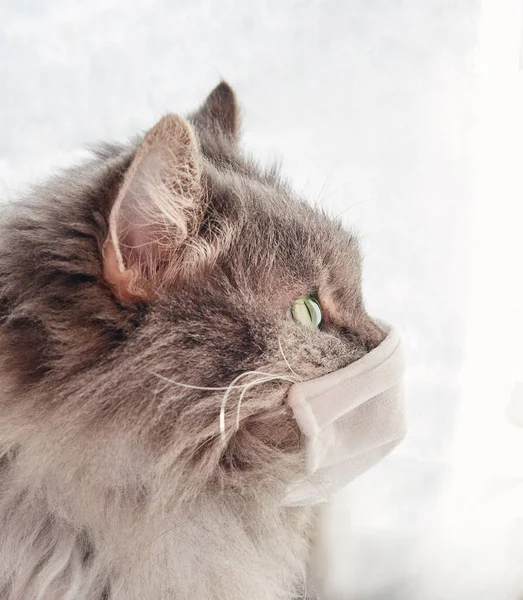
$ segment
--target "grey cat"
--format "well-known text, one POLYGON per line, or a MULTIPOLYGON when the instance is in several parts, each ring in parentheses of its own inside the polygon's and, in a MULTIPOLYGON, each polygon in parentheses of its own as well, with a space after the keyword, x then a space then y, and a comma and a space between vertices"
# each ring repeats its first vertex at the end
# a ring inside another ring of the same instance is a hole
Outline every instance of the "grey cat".
POLYGON ((384 335, 364 310, 360 287, 360 260, 356 238, 335 221, 297 197, 274 169, 262 170, 238 148, 238 109, 233 90, 223 82, 211 93, 201 108, 186 118, 168 115, 132 145, 102 145, 86 165, 68 170, 13 204, 3 206, 0 230, 0 594, 1 600, 288 600, 301 593, 316 522, 316 508, 284 506, 287 486, 305 471, 299 430, 284 397, 297 376, 306 380, 346 366, 379 344, 384 335))

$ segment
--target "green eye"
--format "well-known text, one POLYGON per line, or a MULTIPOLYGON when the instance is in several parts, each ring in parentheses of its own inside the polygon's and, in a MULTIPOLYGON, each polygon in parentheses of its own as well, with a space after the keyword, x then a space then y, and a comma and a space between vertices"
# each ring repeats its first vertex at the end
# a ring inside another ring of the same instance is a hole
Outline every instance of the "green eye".
POLYGON ((295 322, 313 331, 315 331, 319 329, 322 323, 322 315, 321 308, 317 300, 313 297, 309 295, 304 295, 295 300, 290 307, 290 314, 295 322))

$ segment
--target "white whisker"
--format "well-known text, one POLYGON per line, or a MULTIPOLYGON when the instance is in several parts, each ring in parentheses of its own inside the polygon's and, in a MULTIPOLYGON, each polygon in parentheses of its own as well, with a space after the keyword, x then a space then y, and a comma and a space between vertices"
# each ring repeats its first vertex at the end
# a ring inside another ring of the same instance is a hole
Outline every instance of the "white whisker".
MULTIPOLYGON (((232 386, 218 387, 212 387, 198 386, 184 383, 176 381, 161 375, 157 373, 153 372, 152 374, 158 378, 169 383, 185 388, 206 391, 223 391, 227 390, 232 386)), ((232 387, 239 388, 243 388, 246 384, 236 386, 232 387)))
POLYGON ((278 336, 278 343, 280 351, 285 362, 288 368, 299 381, 302 381, 302 379, 294 370, 291 366, 286 357, 283 351, 280 338, 278 336))
POLYGON ((245 385, 240 395, 237 406, 236 423, 236 430, 240 429, 239 428, 240 422, 240 412, 243 399, 246 393, 250 388, 263 383, 276 380, 284 380, 293 383, 295 382, 294 379, 289 378, 275 375, 277 376, 267 377, 258 379, 245 385))
MULTIPOLYGON (((225 391, 221 403, 219 420, 220 426, 220 434, 223 442, 226 443, 225 418, 225 410, 228 399, 232 390, 241 389, 242 391, 239 398, 236 414, 236 429, 239 429, 240 415, 240 411, 243 399, 247 390, 256 385, 275 380, 281 380, 296 383, 296 379, 285 374, 277 374, 254 370, 252 371, 246 371, 234 378, 228 386, 222 387, 211 387, 188 384, 171 379, 154 372, 152 374, 163 381, 183 388, 204 391, 225 391), (260 378, 244 384, 234 385, 243 378, 260 374, 260 378)), ((282 351, 282 354, 287 365, 296 378, 301 381, 301 379, 292 369, 288 363, 282 351)))
MULTIPOLYGON (((231 391, 235 387, 233 384, 243 377, 251 375, 261 375, 270 378, 280 378, 292 381, 287 376, 270 373, 259 371, 247 371, 237 376, 232 382, 230 386, 225 392, 223 397, 220 410, 220 416, 219 420, 220 424, 220 432, 222 440, 225 443, 227 439, 226 437, 225 424, 225 407, 231 391)), ((243 385, 238 387, 244 387, 243 385)))

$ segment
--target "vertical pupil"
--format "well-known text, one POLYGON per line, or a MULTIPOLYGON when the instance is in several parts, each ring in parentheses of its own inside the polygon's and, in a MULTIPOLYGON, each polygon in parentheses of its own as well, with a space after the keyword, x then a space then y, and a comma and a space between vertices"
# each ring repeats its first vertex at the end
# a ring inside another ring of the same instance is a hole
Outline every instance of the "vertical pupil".
POLYGON ((316 321, 314 313, 315 312, 312 306, 313 303, 310 299, 306 299, 304 303, 308 313, 310 319, 313 324, 316 325, 316 321))
POLYGON ((291 314, 296 323, 300 323, 305 326, 314 330, 319 328, 322 320, 321 308, 313 296, 305 295, 294 301, 290 308, 291 314))

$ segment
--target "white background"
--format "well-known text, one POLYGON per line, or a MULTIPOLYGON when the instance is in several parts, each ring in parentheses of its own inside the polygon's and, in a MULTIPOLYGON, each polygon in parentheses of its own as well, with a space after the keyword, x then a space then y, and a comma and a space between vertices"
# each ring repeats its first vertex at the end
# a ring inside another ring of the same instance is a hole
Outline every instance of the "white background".
MULTIPOLYGON (((404 334, 409 358, 408 391, 410 434, 401 449, 361 479, 339 499, 330 524, 329 588, 336 598, 366 600, 519 600, 523 595, 523 431, 507 423, 504 412, 515 380, 523 380, 522 203, 522 6, 519 0, 314 0, 308 1, 158 0, 136 3, 120 0, 3 0, 0 6, 0 193, 5 200, 23 185, 83 156, 86 142, 126 138, 152 125, 164 112, 192 110, 223 76, 235 87, 244 111, 244 145, 265 159, 279 158, 298 189, 360 231, 366 257, 365 291, 370 311, 396 324, 404 334)), ((523 413, 523 399, 511 409, 516 417, 523 413)))

